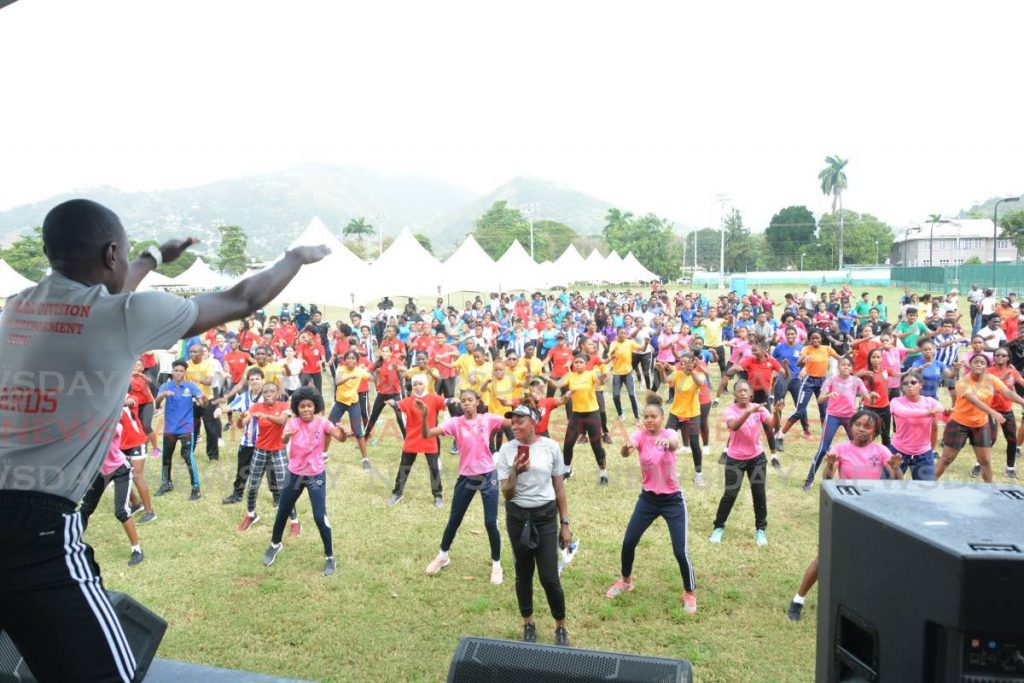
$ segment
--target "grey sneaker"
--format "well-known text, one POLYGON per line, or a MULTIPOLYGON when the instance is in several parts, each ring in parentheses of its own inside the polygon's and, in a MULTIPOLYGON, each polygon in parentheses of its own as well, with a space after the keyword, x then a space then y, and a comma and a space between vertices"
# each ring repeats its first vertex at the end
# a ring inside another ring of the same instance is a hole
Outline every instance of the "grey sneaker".
POLYGON ((442 497, 440 496, 435 496, 434 499, 434 504, 435 508, 443 508, 444 506, 444 502, 442 497))
POLYGON ((1017 473, 1015 467, 1006 467, 1006 477, 1013 479, 1017 479, 1017 473))
POLYGON ((393 493, 390 497, 387 502, 387 507, 394 507, 402 501, 404 497, 401 495, 393 493))
POLYGON ((160 486, 155 495, 160 496, 165 494, 174 490, 174 486, 172 482, 164 482, 160 486))
POLYGON ((330 576, 334 574, 336 570, 336 561, 334 557, 330 557, 326 559, 325 564, 323 571, 323 576, 330 576))
POLYGON ((265 552, 263 560, 264 566, 271 566, 274 562, 278 553, 282 550, 283 546, 282 544, 275 545, 271 543, 265 552))
POLYGON ((140 503, 130 506, 130 516, 134 516, 144 509, 144 505, 140 503))
POLYGON ((155 512, 149 511, 151 512, 147 512, 139 519, 138 524, 145 524, 152 521, 156 520, 157 516, 155 512))
POLYGON ((130 558, 128 562, 128 566, 135 566, 141 563, 144 559, 144 555, 142 551, 138 550, 139 551, 132 551, 130 558))
POLYGON ((365 471, 370 471, 371 469, 371 464, 369 460, 365 458, 363 459, 362 460, 362 469, 365 471))
POLYGON ((524 624, 523 635, 522 641, 530 643, 537 643, 536 628, 535 623, 528 623, 524 624))
POLYGON ((981 473, 981 468, 980 464, 975 464, 972 468, 970 474, 971 478, 978 478, 981 473))
POLYGON ((557 627, 555 633, 555 645, 557 646, 570 647, 571 645, 567 630, 563 627, 557 627))
POLYGON ((787 613, 788 618, 792 621, 799 621, 801 620, 803 604, 794 601, 790 603, 787 613))

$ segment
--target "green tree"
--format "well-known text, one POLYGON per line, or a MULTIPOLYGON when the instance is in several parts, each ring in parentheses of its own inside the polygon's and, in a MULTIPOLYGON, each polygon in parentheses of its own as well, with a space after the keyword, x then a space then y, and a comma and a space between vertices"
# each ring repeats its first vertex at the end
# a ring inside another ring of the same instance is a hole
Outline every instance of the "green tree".
MULTIPOLYGON (((860 214, 846 209, 844 217, 845 227, 845 264, 874 264, 881 259, 890 252, 894 237, 892 228, 869 213, 860 214)), ((835 213, 823 215, 819 223, 819 251, 830 258, 830 268, 840 268, 838 258, 839 236, 839 216, 835 213)))
POLYGON ((744 226, 741 213, 733 207, 725 220, 725 270, 732 272, 738 272, 750 269, 754 266, 751 249, 750 231, 744 226))
POLYGON ((15 240, 9 248, 0 250, 0 256, 17 272, 34 282, 38 282, 44 277, 49 266, 48 260, 43 252, 42 227, 36 226, 31 233, 22 235, 15 240))
POLYGON ((217 254, 217 262, 219 270, 227 274, 235 276, 245 273, 251 260, 247 250, 247 235, 241 226, 219 226, 218 230, 220 234, 220 243, 217 254))
POLYGON ((799 265, 800 254, 814 248, 816 227, 817 223, 813 215, 806 206, 788 206, 773 216, 765 233, 765 238, 774 258, 774 267, 778 268, 795 267, 799 265))
MULTIPOLYGON (((530 223, 517 208, 508 206, 507 201, 497 201, 476 221, 473 236, 483 249, 494 259, 500 258, 516 238, 529 253, 530 247, 530 223)), ((572 228, 554 220, 538 220, 533 222, 534 257, 537 262, 556 259, 578 235, 572 228)))
POLYGON ((617 251, 622 255, 631 251, 643 266, 663 279, 674 280, 680 276, 684 243, 674 232, 672 223, 649 212, 640 218, 627 220, 616 225, 610 223, 604 227, 603 233, 610 249, 617 251))
MULTIPOLYGON (((182 273, 193 264, 197 257, 197 255, 191 251, 185 251, 180 257, 173 262, 164 264, 155 271, 167 277, 176 277, 182 273)), ((135 259, 145 250, 152 246, 159 247, 159 243, 155 240, 130 241, 129 258, 130 261, 135 259)))
POLYGON ((694 244, 696 240, 696 267, 702 271, 709 271, 718 272, 720 257, 720 231, 715 228, 703 228, 691 232, 683 238, 681 261, 685 269, 690 270, 694 269, 694 244))
POLYGON ((1009 240, 1019 251, 1024 251, 1024 211, 1015 211, 1004 215, 999 219, 1000 233, 1001 237, 1009 240))
POLYGON ((841 268, 844 261, 844 221, 842 199, 842 193, 847 187, 847 177, 844 170, 849 160, 844 160, 836 154, 825 158, 827 166, 819 172, 818 176, 823 194, 832 196, 832 212, 835 213, 838 205, 839 220, 838 231, 838 257, 837 262, 841 268))
POLYGON ((429 253, 433 255, 434 252, 431 240, 425 235, 417 232, 414 236, 421 246, 423 246, 427 251, 429 253))
POLYGON ((633 218, 633 214, 629 212, 624 212, 615 207, 607 209, 606 218, 606 225, 605 230, 614 230, 628 225, 633 218))
POLYGON ((350 220, 342 230, 343 236, 347 238, 354 238, 360 245, 360 251, 362 251, 362 246, 365 236, 372 235, 375 231, 374 226, 368 223, 364 217, 358 217, 350 220))

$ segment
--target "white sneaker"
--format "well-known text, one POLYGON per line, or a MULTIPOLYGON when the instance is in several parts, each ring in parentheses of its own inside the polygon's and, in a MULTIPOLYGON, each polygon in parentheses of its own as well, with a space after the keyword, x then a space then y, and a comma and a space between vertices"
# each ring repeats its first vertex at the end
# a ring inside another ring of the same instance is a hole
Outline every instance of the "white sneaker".
POLYGON ((436 574, 442 569, 448 566, 451 562, 450 557, 442 557, 438 554, 427 566, 425 571, 429 574, 436 574))
POLYGON ((495 585, 501 585, 503 582, 503 570, 500 564, 492 564, 492 569, 490 579, 491 583, 495 585))
POLYGON ((701 487, 705 487, 705 482, 701 472, 699 472, 694 474, 694 482, 696 486, 701 487))

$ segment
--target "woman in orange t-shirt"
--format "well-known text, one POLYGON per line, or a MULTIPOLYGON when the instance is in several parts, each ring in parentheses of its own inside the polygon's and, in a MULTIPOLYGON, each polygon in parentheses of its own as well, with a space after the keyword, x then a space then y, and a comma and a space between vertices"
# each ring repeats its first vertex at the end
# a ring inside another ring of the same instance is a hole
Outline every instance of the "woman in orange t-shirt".
POLYGON ((982 478, 987 483, 992 483, 991 453, 996 424, 1001 426, 1006 419, 1001 412, 992 408, 993 398, 997 395, 1024 406, 1024 400, 1011 390, 997 377, 987 372, 991 362, 985 355, 974 355, 969 364, 970 372, 956 384, 956 402, 944 431, 942 457, 936 465, 935 477, 937 481, 955 459, 966 443, 970 441, 981 469, 982 478))

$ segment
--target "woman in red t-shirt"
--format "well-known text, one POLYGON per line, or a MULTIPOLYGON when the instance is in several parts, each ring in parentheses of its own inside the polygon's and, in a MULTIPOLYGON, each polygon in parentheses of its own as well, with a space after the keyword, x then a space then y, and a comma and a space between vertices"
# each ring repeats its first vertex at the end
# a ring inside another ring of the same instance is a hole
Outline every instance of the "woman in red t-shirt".
MULTIPOLYGON (((380 356, 370 369, 376 389, 376 393, 365 431, 365 438, 369 440, 373 429, 383 409, 387 402, 396 399, 401 399, 401 383, 405 368, 400 357, 393 355, 391 346, 380 346, 380 356)), ((403 438, 405 437, 405 429, 399 410, 395 408, 396 419, 403 438)), ((377 440, 372 440, 371 444, 376 445, 377 440)))
POLYGON ((863 400, 863 407, 877 414, 881 421, 880 433, 883 445, 887 448, 891 447, 890 431, 891 423, 890 400, 888 390, 889 374, 884 361, 883 350, 879 347, 870 349, 866 357, 866 368, 854 374, 861 379, 869 391, 878 394, 875 398, 869 396, 863 400))
MULTIPOLYGON (((243 431, 253 419, 258 420, 258 431, 246 489, 247 511, 238 527, 239 531, 245 531, 260 519, 256 511, 256 502, 259 488, 264 474, 269 468, 273 474, 268 479, 275 509, 278 505, 280 497, 280 488, 286 480, 288 457, 282 438, 284 427, 289 418, 293 417, 288 402, 277 400, 281 390, 274 382, 264 382, 262 393, 263 401, 252 405, 243 418, 243 431)), ((290 511, 291 521, 290 536, 299 536, 301 528, 295 510, 290 511)))

